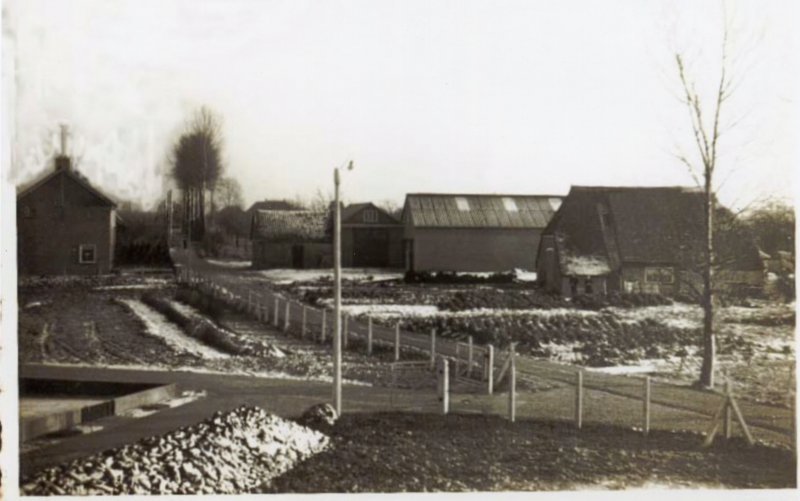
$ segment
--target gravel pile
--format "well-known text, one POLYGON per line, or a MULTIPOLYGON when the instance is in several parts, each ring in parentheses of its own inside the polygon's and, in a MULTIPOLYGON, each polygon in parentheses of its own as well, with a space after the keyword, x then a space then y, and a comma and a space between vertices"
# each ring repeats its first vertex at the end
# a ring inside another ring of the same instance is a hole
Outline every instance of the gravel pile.
POLYGON ((243 407, 227 413, 220 413, 194 426, 186 427, 162 436, 143 439, 136 443, 77 460, 62 466, 49 468, 22 482, 21 492, 26 495, 166 494, 224 493, 229 494, 246 493, 291 469, 296 464, 325 449, 329 443, 328 436, 271 414, 259 407, 243 407))

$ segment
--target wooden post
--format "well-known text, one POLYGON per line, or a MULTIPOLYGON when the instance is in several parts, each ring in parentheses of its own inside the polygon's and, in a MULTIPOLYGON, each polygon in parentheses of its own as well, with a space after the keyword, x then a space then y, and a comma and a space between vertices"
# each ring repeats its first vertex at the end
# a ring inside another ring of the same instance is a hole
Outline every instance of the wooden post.
POLYGON ((395 354, 394 358, 396 362, 400 360, 400 324, 399 321, 396 325, 395 332, 395 354))
POLYGON ((287 299, 285 303, 285 307, 284 326, 284 332, 288 332, 290 325, 290 308, 291 304, 289 300, 287 299))
POLYGON ((473 340, 472 336, 468 336, 468 362, 467 377, 471 377, 473 367, 473 340))
POLYGON ((488 368, 487 377, 487 391, 489 395, 493 395, 493 382, 494 374, 493 370, 494 362, 494 352, 493 345, 489 344, 487 348, 487 370, 488 368))
POLYGON ((248 291, 247 314, 252 314, 253 310, 252 305, 252 291, 248 291))
POLYGON ((261 322, 263 317, 262 316, 263 312, 262 310, 260 298, 257 298, 255 306, 256 310, 256 317, 259 322, 261 322))
POLYGON ((449 377, 448 362, 444 357, 440 357, 438 364, 437 378, 438 386, 438 394, 440 402, 442 402, 442 414, 446 415, 449 411, 449 377))
POLYGON ((325 341, 326 333, 326 309, 323 308, 322 311, 321 332, 320 338, 322 343, 326 342, 325 341))
POLYGON ((515 346, 512 342, 511 347, 510 359, 509 390, 509 422, 515 422, 516 406, 516 380, 515 357, 515 346))
POLYGON ((583 371, 579 370, 577 373, 576 394, 575 399, 575 414, 574 419, 577 430, 582 428, 583 398, 583 371))
MULTIPOLYGON (((730 439, 732 435, 732 410, 730 405, 726 405, 723 418, 723 432, 726 439, 730 439)), ((727 370, 725 376, 726 377, 725 386, 725 390, 726 398, 730 399, 732 395, 732 386, 730 378, 727 375, 727 370)))
POLYGON ((646 436, 649 434, 650 424, 650 408, 651 392, 650 377, 646 376, 644 380, 644 392, 643 415, 643 432, 646 436))
POLYGON ((460 348, 461 344, 458 342, 456 342, 456 350, 455 371, 455 375, 457 379, 460 375, 460 348))
POLYGON ((794 454, 795 460, 797 460, 797 421, 796 392, 791 392, 790 395, 791 401, 790 403, 792 412, 791 415, 791 423, 792 443, 792 447, 794 454))
POLYGON ((307 324, 307 307, 303 304, 302 311, 302 325, 300 334, 300 338, 303 339, 305 336, 307 324))
POLYGON ((373 322, 372 317, 368 317, 368 330, 367 349, 367 353, 371 355, 372 354, 373 334, 373 322))
POLYGON ((431 370, 435 370, 436 352, 436 329, 432 327, 431 332, 431 337, 430 360, 430 366, 431 370))
POLYGON ((276 329, 279 325, 279 298, 276 297, 274 300, 274 326, 276 329))
POLYGON ((343 314, 343 347, 346 349, 348 345, 348 341, 349 333, 348 325, 349 321, 348 320, 348 316, 345 314, 343 314))

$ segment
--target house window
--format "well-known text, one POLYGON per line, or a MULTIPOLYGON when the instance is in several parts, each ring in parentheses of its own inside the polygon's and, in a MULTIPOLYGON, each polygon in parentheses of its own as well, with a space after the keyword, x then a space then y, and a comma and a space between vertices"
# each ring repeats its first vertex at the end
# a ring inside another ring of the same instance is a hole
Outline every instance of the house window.
POLYGON ((462 211, 469 211, 470 209, 467 199, 463 197, 457 197, 456 196, 455 201, 459 210, 462 211))
POLYGON ((506 210, 506 211, 513 212, 517 212, 518 208, 514 199, 509 197, 503 197, 502 200, 504 206, 506 210))
POLYGON ((374 223, 378 222, 378 211, 374 209, 368 209, 363 212, 363 222, 368 223, 374 223))
POLYGON ((79 262, 82 264, 91 264, 96 262, 96 246, 93 244, 89 244, 87 245, 81 245, 79 249, 79 262))
POLYGON ((645 269, 645 283, 664 284, 674 284, 674 269, 670 267, 649 267, 645 269))

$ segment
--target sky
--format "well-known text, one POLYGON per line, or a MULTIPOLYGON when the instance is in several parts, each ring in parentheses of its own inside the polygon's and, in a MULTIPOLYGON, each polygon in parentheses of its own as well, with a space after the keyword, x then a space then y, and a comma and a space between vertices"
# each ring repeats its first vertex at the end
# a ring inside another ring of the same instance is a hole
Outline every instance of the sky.
MULTIPOLYGON (((5 180, 19 185, 52 168, 48 161, 58 149, 58 124, 70 125, 69 151, 82 174, 114 197, 152 206, 167 190, 168 150, 195 109, 207 105, 223 118, 225 173, 241 182, 246 205, 266 198, 309 198, 333 193, 333 169, 353 160, 354 170, 343 174, 342 187, 344 200, 401 203, 408 192, 542 194, 566 195, 571 185, 695 185, 694 179, 675 154, 697 158, 688 112, 681 100, 675 53, 684 53, 689 77, 703 98, 704 118, 711 120, 720 67, 723 14, 718 1, 566 0, 559 1, 381 0, 256 1, 162 0, 6 0, 3 11, 3 127, 12 154, 3 157, 5 180)), ((737 89, 723 107, 717 185, 722 202, 737 208, 768 197, 792 198, 795 129, 796 45, 792 29, 798 8, 789 0, 748 0, 724 4, 730 27, 727 74, 734 75, 737 89)))

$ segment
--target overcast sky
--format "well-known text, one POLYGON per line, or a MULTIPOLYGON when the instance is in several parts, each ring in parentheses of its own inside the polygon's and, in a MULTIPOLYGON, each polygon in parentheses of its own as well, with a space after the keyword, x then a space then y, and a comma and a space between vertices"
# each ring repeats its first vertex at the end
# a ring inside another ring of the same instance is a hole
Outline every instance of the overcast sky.
MULTIPOLYGON (((680 102, 674 51, 686 51, 690 74, 710 105, 718 81, 722 18, 719 1, 566 0, 554 1, 381 0, 339 1, 26 0, 5 3, 3 69, 7 127, 12 124, 15 160, 5 171, 12 182, 22 183, 43 171, 56 146, 58 122, 68 123, 72 129, 71 148, 82 172, 112 195, 151 204, 162 195, 166 152, 192 110, 205 104, 223 116, 227 173, 242 183, 247 204, 266 198, 312 197, 318 191, 332 192, 332 168, 353 159, 356 168, 343 177, 344 195, 349 201, 401 201, 408 192, 565 194, 571 185, 694 184, 686 168, 673 155, 680 150, 695 153, 686 110, 680 102)), ((733 73, 742 83, 723 109, 723 121, 738 124, 721 139, 720 194, 729 206, 748 202, 756 196, 791 196, 796 78, 793 26, 798 10, 790 0, 727 2, 735 27, 731 48, 733 73)))

